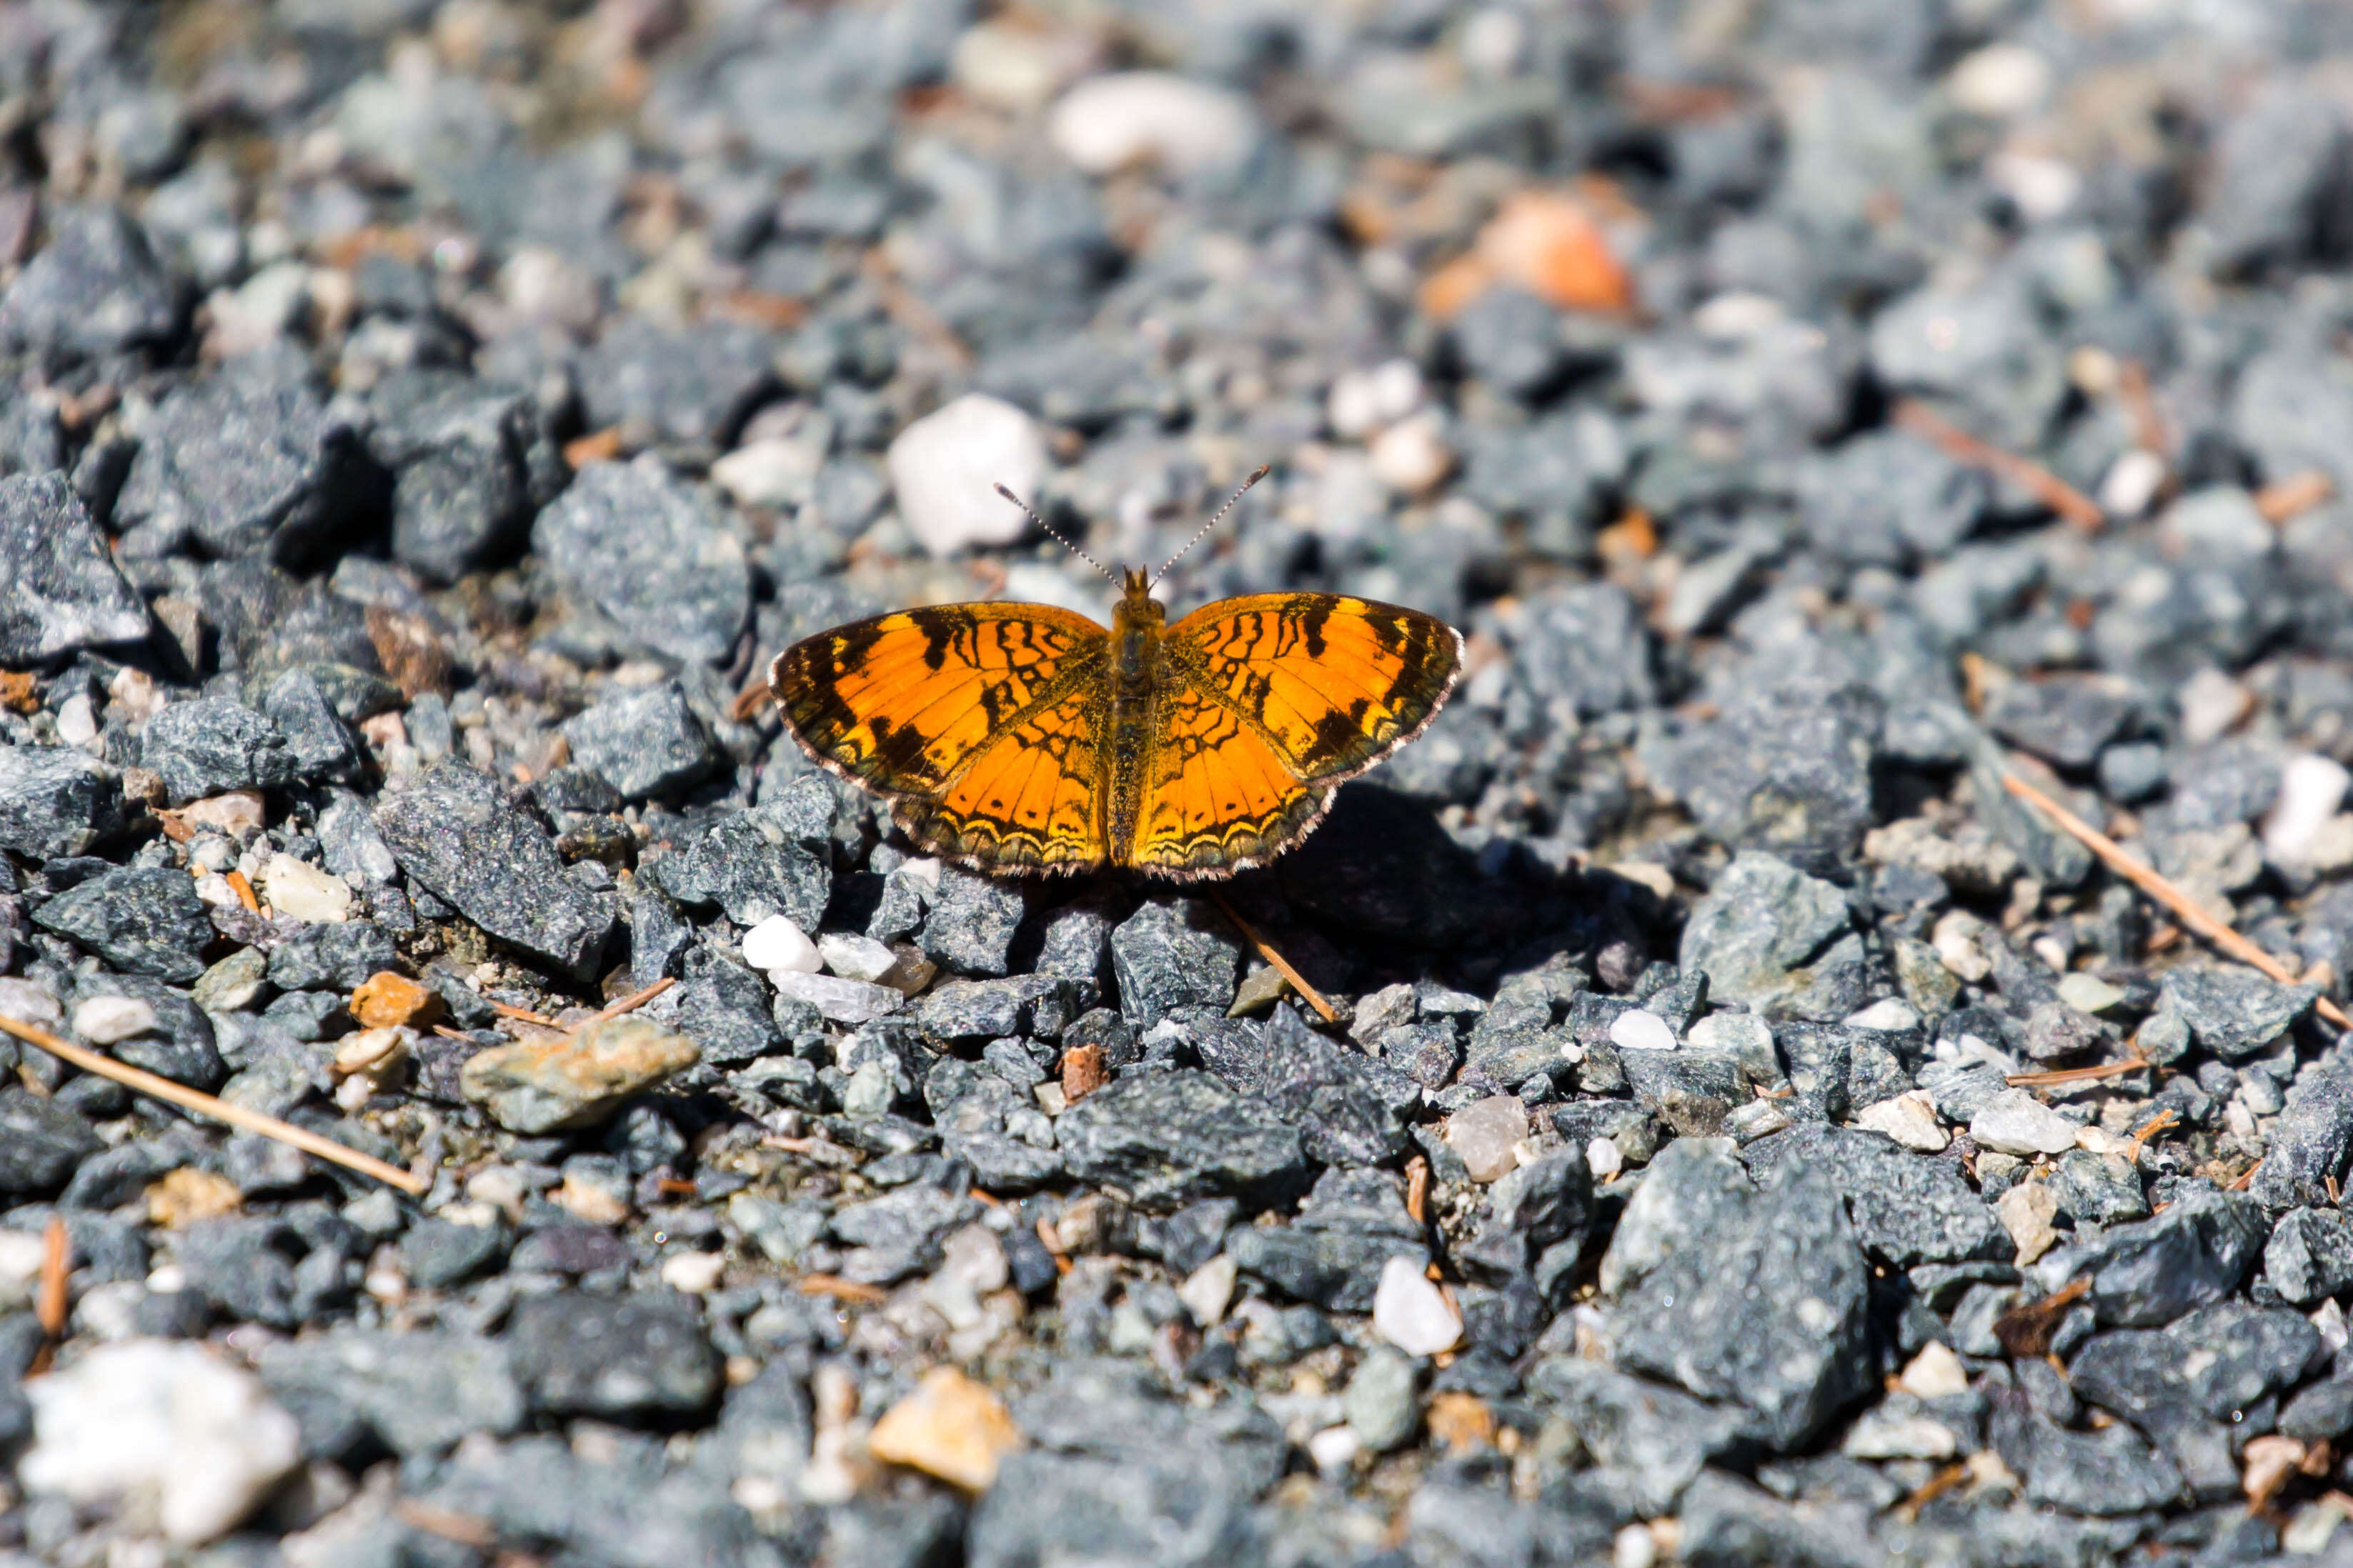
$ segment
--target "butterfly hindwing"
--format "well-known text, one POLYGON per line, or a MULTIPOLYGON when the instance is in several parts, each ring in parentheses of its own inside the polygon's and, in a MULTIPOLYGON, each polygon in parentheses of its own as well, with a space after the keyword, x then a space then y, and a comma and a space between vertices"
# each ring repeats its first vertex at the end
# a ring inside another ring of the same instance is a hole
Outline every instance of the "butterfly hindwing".
POLYGON ((1095 827, 1093 770, 1106 633, 1083 616, 1046 605, 982 603, 911 610, 839 626, 788 647, 771 667, 770 684, 789 730, 810 753, 833 771, 899 804, 901 818, 919 840, 960 858, 1023 868, 1092 865, 1103 857, 1095 827))
POLYGON ((1301 784, 1271 745, 1229 706, 1186 684, 1163 693, 1157 708, 1151 763, 1143 783, 1141 807, 1127 854, 1131 865, 1181 879, 1220 875, 1264 861, 1312 827, 1323 810, 1328 791, 1301 784))
POLYGON ((1335 784, 1365 771, 1425 729, 1451 690, 1461 666, 1461 638, 1451 626, 1421 612, 1356 597, 1296 593, 1249 595, 1218 602, 1188 615, 1166 629, 1169 660, 1256 729, 1300 781, 1313 785, 1335 784))

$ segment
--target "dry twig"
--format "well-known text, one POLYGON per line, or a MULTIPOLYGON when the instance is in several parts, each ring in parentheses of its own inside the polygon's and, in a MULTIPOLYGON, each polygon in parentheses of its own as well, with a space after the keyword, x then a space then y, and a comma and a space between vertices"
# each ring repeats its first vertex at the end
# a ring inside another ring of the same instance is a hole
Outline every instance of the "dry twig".
POLYGON ((1917 400, 1905 399, 1894 407, 1894 421, 1933 443, 1957 461, 1989 472, 2024 489, 2066 521, 2088 531, 2101 528, 2105 517, 2096 501, 2042 465, 1978 439, 1917 400))
POLYGON ((2005 1080, 2008 1085, 2015 1087, 2042 1087, 2097 1080, 2124 1074, 2152 1066, 2146 1058, 2136 1056, 2125 1059, 2083 1068, 2007 1075, 2005 1080))
POLYGON ((608 1021, 637 1009, 672 987, 676 983, 672 977, 663 977, 646 987, 615 1001, 605 1008, 573 1027, 576 1029, 608 1021))
MULTIPOLYGON (((2006 770, 2001 780, 2009 791, 2042 811, 2053 824, 2085 845, 2110 868, 2168 910, 2185 926, 2229 955, 2284 984, 2296 984, 2293 972, 2252 942, 2204 912, 2173 882, 2127 856, 2116 842, 2091 826, 2043 792, 2006 770)), ((2324 995, 2316 1001, 2315 1011, 2339 1027, 2353 1028, 2353 1017, 2324 995)))
POLYGON ((867 1304, 879 1304, 887 1299, 886 1293, 878 1287, 850 1280, 828 1274, 811 1274, 802 1278, 796 1286, 802 1294, 824 1295, 867 1304))
POLYGON ((111 1079, 134 1090, 237 1128, 290 1145, 310 1154, 364 1173, 419 1197, 428 1191, 431 1184, 423 1178, 291 1123, 226 1101, 61 1039, 39 1028, 0 1015, 0 1030, 50 1054, 85 1072, 111 1079))
POLYGON ((1235 910, 1222 893, 1213 889, 1209 895, 1240 932, 1293 988, 1328 1024, 1339 1021, 1337 1012, 1304 977, 1235 910))
POLYGON ((1994 1335, 2011 1357, 2039 1357, 2049 1352, 2051 1338, 2070 1308, 2090 1292, 2091 1279, 2081 1277, 2045 1297, 2001 1314, 1993 1324, 1994 1335))
POLYGON ((2276 526, 2331 500, 2336 489, 2333 478, 2324 470, 2307 469, 2269 483, 2255 493, 2254 501, 2260 515, 2276 526))

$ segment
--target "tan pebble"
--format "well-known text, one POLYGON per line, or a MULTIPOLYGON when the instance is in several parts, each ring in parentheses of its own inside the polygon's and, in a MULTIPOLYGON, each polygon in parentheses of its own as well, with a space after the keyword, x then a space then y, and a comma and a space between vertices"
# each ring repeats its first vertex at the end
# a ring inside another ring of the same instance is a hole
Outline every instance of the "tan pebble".
POLYGON ((625 1016, 591 1025, 574 1034, 546 1036, 486 1050, 469 1059, 460 1072, 460 1089, 466 1099, 485 1105, 493 1119, 509 1130, 531 1135, 592 1126, 608 1118, 627 1099, 699 1060, 699 1051, 691 1040, 644 1019, 625 1016))
POLYGON ((875 1426, 869 1438, 869 1453, 879 1460, 917 1469, 973 1492, 985 1491, 995 1479, 1001 1458, 1021 1446, 1021 1437, 1004 1404, 993 1392, 951 1366, 932 1369, 914 1391, 892 1407, 875 1426))
POLYGON ((195 1222, 235 1214, 242 1207, 242 1192, 220 1175, 192 1167, 180 1167, 170 1172, 146 1190, 149 1223, 171 1229, 181 1229, 195 1222))
POLYGON ((391 971, 382 971, 364 982, 353 991, 350 1004, 353 1016, 367 1029, 428 1025, 442 1012, 442 999, 427 986, 391 971))

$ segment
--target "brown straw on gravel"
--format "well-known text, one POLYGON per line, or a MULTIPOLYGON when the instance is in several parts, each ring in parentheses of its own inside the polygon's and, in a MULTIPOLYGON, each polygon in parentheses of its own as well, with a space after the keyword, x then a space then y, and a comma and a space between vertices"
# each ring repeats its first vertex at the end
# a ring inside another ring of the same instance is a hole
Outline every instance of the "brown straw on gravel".
POLYGON ((1996 447, 1968 433, 1923 403, 1906 398, 1894 407, 1894 422, 1926 439, 1958 462, 1985 470, 2024 489, 2067 521, 2084 530, 2097 530, 2105 523, 2105 513, 2096 501, 2040 463, 1996 447))
POLYGON ((115 1081, 135 1091, 290 1146, 313 1156, 360 1172, 419 1197, 430 1190, 429 1181, 294 1124, 231 1103, 61 1039, 39 1028, 0 1015, 0 1030, 54 1056, 82 1071, 115 1081))
POLYGON ((1327 1023, 1337 1023, 1338 1013, 1304 977, 1235 910, 1222 893, 1212 889, 1209 895, 1240 932, 1261 954, 1327 1023))
MULTIPOLYGON (((2043 792, 2007 770, 2001 776, 2005 788, 2042 813, 2057 826, 2083 843, 2110 868, 2170 910, 2182 925, 2204 938, 2221 951, 2285 985, 2296 984, 2295 975, 2276 959, 2231 928, 2205 913, 2181 889, 2160 874, 2128 857, 2114 840, 2091 826, 2043 792)), ((2353 1018, 2331 999, 2322 995, 2315 1002, 2315 1012, 2341 1028, 2353 1028, 2353 1018)))

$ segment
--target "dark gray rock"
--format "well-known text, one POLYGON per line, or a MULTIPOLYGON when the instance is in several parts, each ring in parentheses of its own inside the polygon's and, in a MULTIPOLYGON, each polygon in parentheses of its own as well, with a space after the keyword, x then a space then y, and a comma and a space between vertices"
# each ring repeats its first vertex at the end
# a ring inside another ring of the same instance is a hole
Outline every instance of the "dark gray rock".
POLYGON ((320 1441, 329 1430, 343 1436, 361 1427, 399 1456, 438 1455, 474 1434, 505 1437, 521 1426, 526 1411, 503 1341, 438 1330, 399 1333, 342 1330, 323 1335, 273 1342, 262 1350, 256 1368, 272 1395, 301 1422, 306 1453, 334 1453, 346 1444, 320 1441))
POLYGON ((96 1131, 84 1118, 53 1100, 14 1090, 0 1092, 0 1193, 26 1196, 45 1195, 65 1185, 82 1162, 103 1147, 96 1131))
POLYGON ((659 1425, 700 1416, 711 1407, 723 1386, 722 1365, 691 1301, 666 1291, 603 1296, 568 1291, 524 1300, 514 1308, 503 1340, 530 1409, 541 1415, 583 1416, 624 1424, 659 1425))
POLYGON ((1825 1173, 1801 1163, 1789 1165, 1746 1204, 1725 1232, 1701 1237, 1668 1257, 1627 1294, 1609 1328, 1620 1364, 1672 1379, 1703 1398, 1736 1401, 1752 1413, 1767 1443, 1783 1451, 1803 1446, 1845 1407, 1876 1385, 1867 1360, 1869 1271, 1836 1186, 1825 1173))
POLYGON ((617 914, 611 895, 591 891, 565 875, 544 829, 520 809, 508 804, 491 777, 453 760, 431 768, 406 789, 385 795, 374 811, 375 825, 408 877, 491 934, 575 975, 585 977, 596 969, 617 914))
POLYGON ((1223 1013, 1232 1003, 1241 964, 1241 948, 1224 920, 1204 900, 1154 900, 1145 903, 1112 932, 1111 950, 1122 1015, 1137 1030, 1146 1029, 1180 1007, 1202 1007, 1223 1013))
POLYGON ((2078 1148, 2062 1155, 2050 1184, 2062 1212, 2080 1225, 2111 1225, 2146 1218, 2151 1213, 2137 1164, 2120 1153, 2100 1154, 2078 1148))
POLYGON ((2348 173, 2353 173, 2353 129, 2337 102, 2288 77, 2263 84, 2243 109, 2223 121, 2213 152, 2215 165, 2202 220, 2211 242, 2211 264, 2220 274, 2243 276, 2342 252, 2353 240, 2353 213, 2344 195, 2348 173))
POLYGON ((1596 1460, 1624 1475, 1644 1513, 1666 1515, 1711 1460, 1738 1457, 1754 1446, 1746 1429, 1747 1418, 1737 1409, 1696 1399, 1678 1390, 1645 1381, 1604 1364, 1572 1356, 1554 1355, 1539 1363, 1526 1379, 1531 1394, 1556 1403, 1596 1460))
POLYGON ((679 851, 648 866, 662 891, 681 904, 720 907, 735 924, 748 928, 780 913, 811 932, 819 928, 832 889, 830 848, 826 826, 787 805, 762 805, 702 819, 679 851))
POLYGON ((1731 1227, 1754 1197, 1754 1188, 1729 1138, 1679 1138, 1657 1152, 1624 1207, 1601 1263, 1599 1282, 1604 1294, 1616 1297, 1634 1286, 1669 1258, 1731 1227))
POLYGON ((2271 1130, 2263 1161, 2249 1191, 2258 1202, 2271 1209, 2333 1202, 2329 1187, 2345 1176, 2353 1145, 2353 1062, 2334 1055, 2300 1071, 2286 1095, 2284 1104, 2271 1130))
POLYGON ((1554 589, 1529 601, 1514 655, 1514 668, 1535 706, 1535 718, 1557 705, 1565 716, 1586 719, 1655 701, 1656 687, 1650 637, 1640 611, 1625 590, 1609 583, 1554 589))
POLYGON ((206 969, 202 952, 215 939, 214 928, 188 875, 184 871, 135 866, 111 868, 44 902, 34 910, 35 923, 69 938, 119 969, 175 984, 192 983, 206 969))
POLYGON ((916 1023, 937 1039, 953 1042, 969 1042, 1029 1035, 1041 1011, 1067 1016, 1076 983, 1041 973, 997 979, 941 982, 925 994, 913 1010, 916 1023))
POLYGON ((715 320, 671 329, 630 313, 620 316, 583 362, 580 383, 592 427, 619 426, 690 447, 714 450, 722 448, 761 393, 776 382, 770 335, 746 323, 715 320))
POLYGON ((652 464, 590 464, 564 494, 539 514, 531 532, 534 550, 576 604, 593 607, 615 623, 632 645, 676 660, 716 663, 730 656, 746 623, 750 606, 751 577, 741 543, 709 501, 652 464))
POLYGON ((1398 1071, 1309 1030, 1288 1003, 1277 1005, 1261 1032, 1264 1048, 1255 1083, 1226 1082, 1268 1108, 1275 1116, 1299 1129, 1303 1152, 1318 1163, 1345 1166, 1381 1164, 1399 1159, 1407 1150, 1406 1118, 1420 1104, 1420 1087, 1398 1071))
POLYGON ((928 917, 914 939, 933 961, 955 973, 984 977, 1005 975, 1010 970, 1012 947, 1028 909, 1019 887, 1009 879, 992 879, 950 866, 943 866, 928 917))
POLYGON ((2317 994, 2314 987, 2284 985, 2252 969, 2232 963, 2168 971, 2162 981, 2162 1009, 2186 1023, 2196 1043, 2229 1061, 2242 1058, 2270 1044, 2309 1011, 2317 994))
POLYGON ((2281 1298, 2305 1308, 2353 1286, 2353 1220, 2334 1207, 2298 1207, 2283 1214, 2274 1226, 2263 1251, 2263 1274, 2281 1298))
POLYGON ((1767 1563, 1796 1568, 1861 1568, 1884 1560, 1878 1547, 1835 1509, 1798 1506, 1756 1486, 1710 1469, 1697 1476, 1682 1498, 1678 1561, 1688 1568, 1749 1568, 1767 1563))
POLYGON ((1879 1133, 1810 1123, 1756 1141, 1741 1150, 1740 1157, 1761 1184, 1794 1163, 1822 1172, 1839 1191, 1859 1243, 1875 1258, 1898 1268, 2006 1257, 2012 1248, 1988 1204, 1972 1189, 1954 1161, 1914 1154, 1879 1133))
POLYGON ((1242 1273, 1292 1300, 1309 1302, 1331 1311, 1365 1312, 1371 1309, 1382 1269, 1391 1257, 1406 1257, 1419 1268, 1429 1263, 1428 1250, 1418 1243, 1391 1236, 1293 1226, 1268 1228, 1247 1226, 1231 1231, 1224 1247, 1242 1273))
POLYGON ((421 1289, 443 1289, 489 1269, 505 1258, 509 1241, 500 1225, 472 1226, 429 1218, 416 1223, 400 1239, 402 1266, 411 1284, 421 1289))
POLYGON ((59 209, 48 215, 49 240, 18 274, 0 300, 0 342, 58 362, 101 358, 132 350, 165 348, 179 336, 184 314, 181 289, 154 255, 140 227, 113 205, 97 204, 59 209))
POLYGON ((116 1043, 109 1051, 117 1060, 207 1093, 219 1089, 227 1073, 209 1016, 185 994, 151 977, 132 974, 94 977, 86 983, 74 1000, 108 995, 126 996, 147 1004, 157 1016, 158 1027, 116 1043))
POLYGON ((232 790, 281 788, 295 782, 297 764, 283 738, 265 716, 232 698, 215 697, 174 703, 148 721, 141 735, 141 763, 163 777, 169 803, 175 806, 232 790))
POLYGON ((2332 1440, 2353 1429, 2353 1378, 2332 1377, 2308 1386, 2295 1396, 2280 1413, 2279 1430, 2286 1436, 2306 1443, 2332 1440))
POLYGON ((1490 1188, 1488 1212, 1472 1238, 1454 1252, 1455 1262, 1467 1277, 1499 1287, 1537 1269, 1546 1254, 1556 1247, 1566 1247, 1567 1259, 1574 1260, 1594 1215, 1593 1183, 1583 1148, 1557 1150, 1508 1173, 1490 1188))
POLYGON ((1510 395, 1532 402, 1559 378, 1568 355, 1560 331, 1560 315, 1552 305, 1520 289, 1500 285, 1484 290, 1451 322, 1452 339, 1468 372, 1510 395))
POLYGON ((1308 1172, 1299 1132, 1261 1105, 1234 1093, 1207 1073, 1181 1069, 1126 1076, 1090 1096, 1061 1116, 1055 1129, 1066 1168, 1080 1180, 1099 1183, 1141 1209, 1165 1213, 1202 1198, 1229 1195, 1252 1205, 1272 1201, 1304 1185, 1308 1172))
POLYGON ((533 447, 544 442, 532 398, 517 389, 444 370, 420 368, 395 372, 371 390, 369 403, 375 419, 366 439, 373 457, 394 477, 391 541, 393 557, 431 581, 446 583, 500 558, 520 542, 534 504, 533 447))
POLYGON ((1906 432, 1881 431, 1863 433, 1806 462, 1798 473, 1799 517, 1815 547, 1852 563, 1898 565, 1915 556, 1939 558, 1968 537, 1989 507, 1991 488, 1983 473, 1962 465, 1906 432))
POLYGON ((768 982, 744 965, 706 947, 697 947, 686 954, 675 1027, 697 1043, 705 1062, 723 1067, 739 1066, 775 1050, 783 1044, 776 1024, 768 982))
POLYGON ((34 860, 80 855, 115 826, 121 816, 121 784, 115 771, 75 747, 0 746, 0 848, 34 860))
POLYGON ((625 800, 641 800, 679 791, 702 780, 717 764, 720 758, 702 721, 693 713, 679 683, 670 680, 640 691, 611 696, 560 726, 576 763, 596 772, 625 800))
POLYGON ((189 381, 172 391, 139 426, 140 444, 115 504, 115 525, 139 533, 150 553, 186 538, 215 556, 265 555, 283 564, 300 564, 342 550, 379 500, 356 431, 311 387, 307 363, 297 354, 250 355, 213 374, 189 381))
POLYGON ((976 1200, 917 1183, 837 1210, 828 1224, 832 1236, 852 1247, 841 1268, 845 1277, 861 1283, 883 1285, 938 1267, 941 1247, 950 1234, 976 1218, 981 1207, 976 1200))
POLYGON ((2016 679, 2000 689, 1989 701, 1983 717, 1987 727, 2004 739, 2059 766, 2073 769, 2089 768, 2111 742, 2141 719, 2146 700, 2138 687, 2116 678, 2093 674, 2057 674, 2040 679, 2016 679))
POLYGON ((1658 786, 1686 807, 1709 836, 1735 847, 1773 851, 1810 863, 1849 855, 1874 820, 1873 765, 1885 703, 1870 687, 1855 684, 1827 691, 1803 687, 1769 690, 1645 754, 1658 786))
POLYGON ((2169 1458, 2155 1449, 2128 1426, 2117 1423, 2094 1432, 2072 1432, 2018 1401, 1998 1405, 1989 1422, 1990 1446, 2022 1480, 2026 1498, 2037 1503, 2096 1516, 2135 1513, 2177 1502, 2183 1493, 2183 1477, 2169 1458))
POLYGON ((283 991, 326 990, 347 994, 374 974, 397 967, 398 954, 390 936, 369 921, 353 920, 337 923, 305 924, 270 951, 268 972, 270 982, 283 991))
POLYGON ((2267 1235, 2259 1205, 2240 1194, 2225 1193, 2202 1183, 2187 1183, 2178 1189, 2166 1210, 2147 1220, 2111 1227, 2096 1240, 2058 1250, 2038 1266, 2042 1277, 2063 1282, 2087 1274, 2093 1282, 2087 1300, 2102 1323, 2140 1327, 2162 1326, 2195 1308, 2222 1300, 2238 1287, 2262 1250, 2267 1235))
POLYGON ((84 647, 141 642, 152 626, 145 604, 123 576, 83 501, 59 472, 0 478, 0 559, 10 563, 0 582, 0 666, 18 668, 42 665, 84 647))
POLYGON ((1828 1009, 1841 994, 1836 975, 1862 964, 1861 940, 1852 930, 1848 903, 1841 890, 1771 855, 1751 851, 1739 854, 1693 910, 1682 938, 1678 964, 1684 973, 1705 973, 1713 997, 1778 1016, 1841 1016, 1853 1008, 1828 1009))
POLYGON ((362 757, 351 729, 337 713, 315 674, 302 668, 282 672, 268 688, 261 701, 261 713, 280 735, 299 777, 308 780, 350 777, 362 757))

